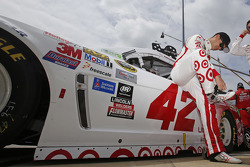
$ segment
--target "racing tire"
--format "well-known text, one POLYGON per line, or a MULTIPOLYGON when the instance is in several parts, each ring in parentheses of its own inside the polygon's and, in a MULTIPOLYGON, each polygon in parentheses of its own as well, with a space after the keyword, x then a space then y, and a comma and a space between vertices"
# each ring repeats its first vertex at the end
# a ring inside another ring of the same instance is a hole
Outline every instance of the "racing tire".
POLYGON ((230 153, 231 152, 233 151, 235 145, 236 139, 236 125, 234 119, 232 115, 229 111, 224 111, 221 118, 220 125, 219 127, 220 131, 221 138, 225 147, 226 151, 230 153))
POLYGON ((42 76, 41 78, 42 69, 41 65, 39 61, 28 47, 16 37, 12 35, 8 32, 0 28, 0 96, 0 149, 6 145, 10 144, 23 132, 26 127, 30 123, 31 119, 35 114, 38 108, 40 101, 42 89, 41 90, 42 76))
POLYGON ((250 150, 250 128, 246 128, 244 131, 244 144, 247 150, 250 150))

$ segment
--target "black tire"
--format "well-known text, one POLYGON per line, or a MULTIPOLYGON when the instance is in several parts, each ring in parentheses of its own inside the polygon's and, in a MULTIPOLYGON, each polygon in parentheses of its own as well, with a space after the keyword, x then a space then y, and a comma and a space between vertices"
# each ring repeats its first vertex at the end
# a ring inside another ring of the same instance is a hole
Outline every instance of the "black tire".
POLYGON ((225 147, 226 151, 228 152, 232 152, 236 143, 237 140, 235 139, 237 138, 236 131, 236 125, 234 119, 232 115, 229 111, 224 111, 222 115, 219 128, 220 128, 221 138, 225 147))
MULTIPOLYGON (((2 78, 10 78, 12 84, 5 83, 7 87, 11 88, 11 91, 9 93, 5 93, 1 98, 5 98, 5 102, 0 100, 0 120, 0 148, 4 147, 5 145, 10 144, 22 133, 31 120, 31 119, 35 114, 39 105, 40 100, 41 96, 41 87, 42 79, 41 74, 42 70, 40 63, 30 49, 23 43, 19 39, 2 29, 0 29, 0 64, 2 68, 0 68, 0 76, 2 70, 8 73, 2 74, 2 78), (8 96, 6 100, 6 95, 8 96)), ((2 88, 1 92, 6 88, 2 88)))
POLYGON ((244 144, 247 150, 250 150, 250 128, 246 128, 244 131, 244 144))

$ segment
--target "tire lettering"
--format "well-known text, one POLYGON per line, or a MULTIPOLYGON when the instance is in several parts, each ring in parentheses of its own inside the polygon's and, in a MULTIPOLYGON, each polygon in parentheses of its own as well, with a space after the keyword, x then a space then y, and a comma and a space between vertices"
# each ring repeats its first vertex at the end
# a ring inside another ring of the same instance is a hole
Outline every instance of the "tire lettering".
POLYGON ((0 39, 0 49, 2 50, 12 58, 15 62, 18 61, 27 59, 23 56, 24 55, 20 53, 12 54, 11 54, 10 50, 12 50, 16 48, 12 45, 9 45, 5 46, 3 45, 7 43, 7 41, 1 38, 0 39))
POLYGON ((2 121, 0 125, 0 133, 3 133, 8 127, 8 122, 6 121, 2 121))

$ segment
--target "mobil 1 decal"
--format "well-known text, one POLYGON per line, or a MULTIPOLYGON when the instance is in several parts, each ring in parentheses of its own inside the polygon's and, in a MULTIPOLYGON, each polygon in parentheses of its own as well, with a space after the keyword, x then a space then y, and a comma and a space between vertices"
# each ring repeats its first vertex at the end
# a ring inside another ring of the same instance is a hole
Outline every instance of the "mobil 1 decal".
POLYGON ((134 119, 134 113, 135 115, 134 106, 132 103, 133 87, 133 86, 121 83, 119 83, 118 86, 117 93, 117 97, 111 97, 111 102, 113 102, 113 106, 109 106, 107 116, 122 118, 127 119, 134 119))

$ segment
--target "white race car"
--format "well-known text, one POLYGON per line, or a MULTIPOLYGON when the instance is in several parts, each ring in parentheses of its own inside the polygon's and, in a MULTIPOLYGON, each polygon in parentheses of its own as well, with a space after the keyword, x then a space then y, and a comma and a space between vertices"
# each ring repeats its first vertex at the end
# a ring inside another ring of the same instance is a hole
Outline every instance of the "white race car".
MULTIPOLYGON (((166 53, 158 44, 153 44, 153 49, 129 48, 118 48, 114 49, 106 48, 94 50, 72 43, 58 36, 5 17, 0 17, 0 146, 3 147, 10 144, 28 144, 37 145, 33 160, 66 159, 100 158, 136 157, 174 155, 183 150, 192 150, 194 154, 202 153, 202 149, 205 145, 202 127, 196 106, 187 93, 171 81, 169 76, 175 57, 175 49, 170 46, 166 47, 166 53)), ((220 103, 216 105, 218 122, 220 126, 222 139, 228 151, 232 151, 234 146, 239 146, 243 140, 243 132, 241 120, 235 107, 227 103, 220 103)))

